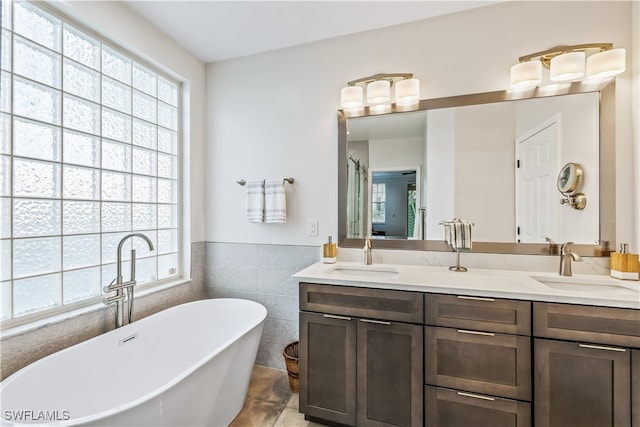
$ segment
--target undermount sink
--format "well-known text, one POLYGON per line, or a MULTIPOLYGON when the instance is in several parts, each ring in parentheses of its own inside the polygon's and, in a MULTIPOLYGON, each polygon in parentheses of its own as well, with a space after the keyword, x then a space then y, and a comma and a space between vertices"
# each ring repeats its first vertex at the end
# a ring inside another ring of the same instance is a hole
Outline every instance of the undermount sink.
POLYGON ((638 285, 621 283, 608 278, 561 277, 532 276, 530 277, 548 288, 557 290, 573 292, 582 294, 606 297, 625 296, 640 296, 640 289, 638 285))
POLYGON ((399 270, 391 267, 364 265, 339 265, 331 268, 330 273, 343 276, 354 277, 383 278, 388 278, 397 276, 399 274, 399 270))

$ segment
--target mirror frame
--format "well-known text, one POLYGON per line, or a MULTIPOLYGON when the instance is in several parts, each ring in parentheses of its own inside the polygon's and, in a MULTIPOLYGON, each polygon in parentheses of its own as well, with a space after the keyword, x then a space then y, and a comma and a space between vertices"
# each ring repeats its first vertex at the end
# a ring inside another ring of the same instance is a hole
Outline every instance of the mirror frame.
MULTIPOLYGON (((572 251, 584 256, 608 257, 616 246, 615 238, 616 234, 615 157, 615 78, 606 81, 592 82, 575 82, 552 90, 547 87, 537 87, 524 92, 498 91, 421 100, 411 107, 404 107, 393 104, 385 113, 378 113, 366 107, 356 111, 338 109, 338 246, 346 248, 363 248, 365 239, 347 238, 346 216, 347 210, 347 119, 368 116, 379 116, 419 110, 430 110, 473 105, 594 92, 599 92, 599 133, 600 211, 599 236, 600 244, 572 244, 572 251)), ((479 253, 537 255, 557 255, 560 242, 553 244, 502 242, 473 242, 472 252, 479 253)), ((389 249, 450 252, 453 250, 442 240, 422 240, 376 239, 374 244, 377 249, 389 249)))

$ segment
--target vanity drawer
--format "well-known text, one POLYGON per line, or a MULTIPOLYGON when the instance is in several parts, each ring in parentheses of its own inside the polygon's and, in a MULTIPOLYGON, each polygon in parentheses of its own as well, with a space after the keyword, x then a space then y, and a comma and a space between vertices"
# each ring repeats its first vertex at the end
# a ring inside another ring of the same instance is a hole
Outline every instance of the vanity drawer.
POLYGON ((534 336, 540 337, 597 343, 640 348, 640 310, 619 308, 601 307, 551 303, 534 302, 533 312, 534 326, 534 336))
POLYGON ((425 386, 425 427, 455 427, 472 425, 476 427, 493 427, 497 426, 512 427, 531 427, 531 403, 482 395, 437 387, 425 386))
POLYGON ((467 296, 431 294, 425 294, 425 324, 439 326, 477 330, 492 332, 526 335, 531 335, 531 302, 523 301, 467 296))
POLYGON ((306 283, 300 283, 300 310, 357 317, 422 324, 424 316, 423 301, 422 293, 416 292, 343 286, 306 283))
POLYGON ((425 329, 425 380, 426 384, 527 401, 531 400, 531 337, 428 326, 425 329))

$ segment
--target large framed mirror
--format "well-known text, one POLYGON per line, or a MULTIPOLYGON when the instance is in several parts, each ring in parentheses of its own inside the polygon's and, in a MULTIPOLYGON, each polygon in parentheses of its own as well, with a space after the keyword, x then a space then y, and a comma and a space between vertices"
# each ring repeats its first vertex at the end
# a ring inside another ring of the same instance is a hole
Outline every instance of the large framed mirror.
POLYGON ((364 237, 372 236, 376 248, 450 251, 444 240, 443 222, 457 218, 473 222, 473 252, 527 254, 555 254, 559 244, 571 241, 573 250, 584 256, 608 256, 610 248, 615 248, 615 141, 614 80, 591 83, 574 83, 552 88, 543 87, 524 92, 501 91, 425 100, 410 108, 393 106, 386 112, 377 114, 367 108, 357 111, 339 110, 338 115, 339 139, 339 246, 344 247, 362 247, 364 237), (579 164, 583 173, 580 191, 585 195, 586 205, 581 209, 572 208, 557 186, 558 174, 567 163, 579 164))

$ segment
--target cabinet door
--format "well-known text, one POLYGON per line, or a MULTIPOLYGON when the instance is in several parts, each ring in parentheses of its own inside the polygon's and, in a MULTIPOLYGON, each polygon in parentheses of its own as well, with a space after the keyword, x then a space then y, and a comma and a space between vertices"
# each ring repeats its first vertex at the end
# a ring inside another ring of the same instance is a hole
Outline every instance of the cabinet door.
POLYGON ((356 421, 356 320, 347 317, 300 312, 300 354, 299 365, 300 377, 299 410, 309 416, 347 425, 355 425, 356 421))
POLYGON ((531 337, 435 327, 425 327, 425 364, 427 384, 509 398, 523 400, 531 400, 531 337))
POLYGON ((534 398, 535 423, 539 426, 578 427, 622 427, 629 426, 631 418, 630 396, 631 358, 629 349, 572 342, 535 339, 534 344, 535 393, 534 398))
POLYGON ((640 427, 640 350, 635 350, 635 348, 632 352, 632 366, 631 370, 632 378, 632 427, 640 427))
POLYGON ((358 385, 357 412, 357 426, 422 426, 423 419, 423 327, 419 325, 385 322, 375 320, 359 319, 357 329, 358 350, 357 355, 357 381, 358 385))
POLYGON ((430 427, 527 427, 531 426, 531 403, 505 399, 436 387, 426 386, 425 391, 425 426, 430 427))

